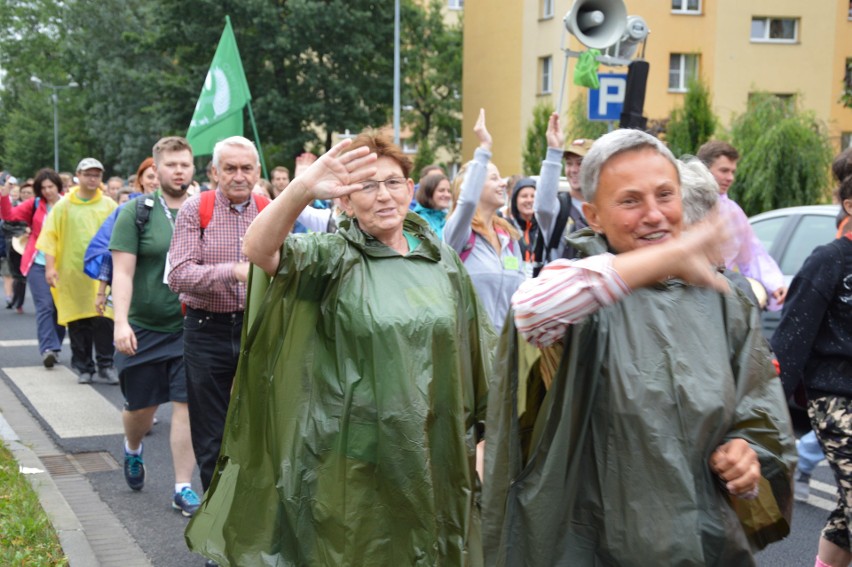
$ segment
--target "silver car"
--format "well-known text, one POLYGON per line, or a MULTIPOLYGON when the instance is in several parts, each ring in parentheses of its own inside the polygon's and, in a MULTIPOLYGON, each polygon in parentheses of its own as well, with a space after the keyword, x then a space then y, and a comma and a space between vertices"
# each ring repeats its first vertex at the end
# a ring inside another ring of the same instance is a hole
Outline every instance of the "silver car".
MULTIPOLYGON (((814 205, 785 208, 770 211, 751 217, 749 221, 755 234, 779 266, 785 278, 787 287, 806 259, 816 247, 827 243, 835 239, 837 218, 840 209, 840 205, 814 205)), ((769 339, 779 323, 781 313, 764 311, 762 318, 764 336, 769 339)))

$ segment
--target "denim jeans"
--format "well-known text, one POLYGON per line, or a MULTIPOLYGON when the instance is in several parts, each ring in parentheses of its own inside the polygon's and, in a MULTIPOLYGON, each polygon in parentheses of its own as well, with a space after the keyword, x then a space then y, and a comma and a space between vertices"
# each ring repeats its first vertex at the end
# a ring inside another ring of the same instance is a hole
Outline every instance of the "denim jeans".
POLYGON ((48 351, 60 352, 62 342, 65 336, 66 328, 57 324, 57 313, 50 288, 45 279, 45 266, 33 263, 28 273, 27 277, 36 312, 37 334, 39 346, 39 352, 43 354, 48 351))
POLYGON ((811 430, 800 438, 797 444, 797 448, 799 460, 798 470, 802 473, 810 475, 818 463, 825 458, 824 454, 815 433, 811 430))
POLYGON ((240 352, 240 343, 243 319, 242 313, 226 314, 209 313, 188 308, 184 321, 184 354, 192 443, 199 469, 203 489, 207 491, 213 476, 221 445, 232 387, 240 352))

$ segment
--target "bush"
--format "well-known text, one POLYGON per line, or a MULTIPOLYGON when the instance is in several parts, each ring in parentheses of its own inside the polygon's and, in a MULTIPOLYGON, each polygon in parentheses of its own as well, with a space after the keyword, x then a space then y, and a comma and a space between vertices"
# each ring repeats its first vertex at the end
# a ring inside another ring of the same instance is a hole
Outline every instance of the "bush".
POLYGON ((548 102, 540 102, 533 108, 533 120, 527 128, 525 142, 522 157, 524 175, 534 175, 538 174, 541 168, 541 163, 545 159, 547 147, 546 134, 547 127, 550 115, 554 112, 554 107, 548 102))
POLYGON ((699 147, 712 138, 718 123, 718 119, 713 112, 710 92, 707 86, 701 81, 691 80, 683 102, 683 106, 674 110, 666 127, 666 140, 673 153, 677 156, 688 154, 695 155, 699 147))
POLYGON ((608 132, 609 127, 606 122, 594 121, 588 120, 587 104, 587 94, 584 89, 572 102, 569 107, 568 116, 568 122, 565 126, 567 142, 583 138, 596 139, 608 132))

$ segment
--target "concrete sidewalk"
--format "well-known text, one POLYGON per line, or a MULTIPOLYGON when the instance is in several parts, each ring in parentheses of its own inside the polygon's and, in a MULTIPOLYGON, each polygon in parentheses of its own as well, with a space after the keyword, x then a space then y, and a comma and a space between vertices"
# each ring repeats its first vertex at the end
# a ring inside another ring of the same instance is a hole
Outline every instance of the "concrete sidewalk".
POLYGON ((21 402, 15 393, 4 381, 0 379, 0 437, 13 454, 37 493, 41 504, 55 529, 71 567, 121 566, 136 567, 150 567, 152 563, 93 488, 84 474, 84 470, 76 460, 59 449, 42 427, 21 402))

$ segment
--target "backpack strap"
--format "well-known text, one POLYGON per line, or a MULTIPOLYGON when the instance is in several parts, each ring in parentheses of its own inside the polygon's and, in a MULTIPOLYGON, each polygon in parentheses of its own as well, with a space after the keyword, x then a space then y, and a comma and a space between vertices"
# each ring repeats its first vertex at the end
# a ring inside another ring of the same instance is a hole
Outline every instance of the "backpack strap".
POLYGON ((469 256, 475 244, 476 237, 476 233, 472 230, 471 231, 470 236, 467 242, 464 246, 459 254, 459 257, 463 263, 464 263, 469 256))
POLYGON ((214 209, 216 194, 216 190, 209 190, 201 193, 199 210, 200 228, 200 236, 202 239, 205 230, 209 224, 212 218, 214 209))
POLYGON ((261 211, 271 202, 267 197, 256 193, 252 193, 253 198, 259 213, 261 211))
MULTIPOLYGON (((199 208, 200 232, 200 236, 202 239, 205 230, 209 224, 213 216, 216 197, 216 191, 209 191, 201 192, 201 200, 199 208)), ((252 196, 259 213, 271 202, 268 198, 252 192, 252 196)))
POLYGON ((140 195, 134 199, 136 206, 136 217, 135 224, 140 235, 143 233, 145 226, 149 220, 151 211, 154 205, 154 200, 148 195, 140 195))
POLYGON ((572 205, 569 194, 563 192, 557 192, 558 206, 558 213, 549 239, 546 243, 542 230, 538 231, 534 245, 534 253, 535 263, 533 269, 533 277, 537 276, 540 271, 546 264, 553 250, 558 248, 570 215, 572 205))

